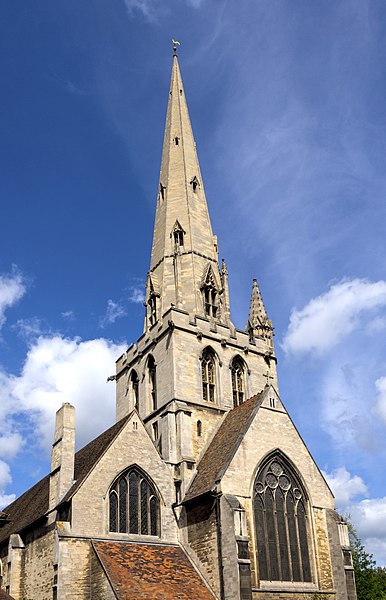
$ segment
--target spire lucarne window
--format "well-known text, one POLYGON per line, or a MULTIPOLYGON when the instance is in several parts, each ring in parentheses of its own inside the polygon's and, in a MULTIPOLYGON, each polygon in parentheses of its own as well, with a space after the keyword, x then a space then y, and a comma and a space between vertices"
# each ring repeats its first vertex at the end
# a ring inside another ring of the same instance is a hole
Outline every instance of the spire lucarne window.
POLYGON ((109 531, 113 532, 159 536, 159 500, 154 486, 145 474, 136 466, 132 466, 116 480, 109 493, 109 531))
POLYGON ((306 582, 312 582, 309 552, 308 535, 307 498, 295 473, 279 453, 267 460, 260 470, 255 482, 253 499, 259 572, 259 579, 264 581, 283 581, 306 582))

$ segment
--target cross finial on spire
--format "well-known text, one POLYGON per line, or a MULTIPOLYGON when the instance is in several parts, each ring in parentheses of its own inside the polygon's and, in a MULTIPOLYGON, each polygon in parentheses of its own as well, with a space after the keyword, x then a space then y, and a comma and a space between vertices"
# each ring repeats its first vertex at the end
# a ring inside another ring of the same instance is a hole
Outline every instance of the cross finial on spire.
POLYGON ((180 44, 180 42, 173 39, 172 38, 173 48, 173 55, 176 56, 177 56, 177 46, 181 45, 180 44))

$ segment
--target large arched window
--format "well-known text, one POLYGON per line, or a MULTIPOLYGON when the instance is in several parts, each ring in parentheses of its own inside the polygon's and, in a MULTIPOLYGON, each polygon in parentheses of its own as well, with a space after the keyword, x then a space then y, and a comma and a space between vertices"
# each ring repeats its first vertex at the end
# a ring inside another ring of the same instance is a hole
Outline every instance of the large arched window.
POLYGON ((109 531, 134 534, 159 536, 159 501, 153 484, 138 467, 132 466, 116 480, 109 493, 109 531))
POLYGON ((234 408, 244 402, 245 398, 245 370, 243 360, 239 357, 235 357, 232 362, 231 369, 232 386, 233 402, 234 408))
POLYGON ((147 365, 149 378, 150 392, 150 398, 151 410, 157 410, 157 390, 156 369, 156 365, 154 357, 151 354, 148 359, 147 365))
POLYGON ((203 400, 207 402, 215 402, 216 376, 215 371, 216 365, 214 352, 209 348, 204 350, 201 361, 202 385, 203 400))
POLYGON ((307 498, 298 478, 282 456, 278 454, 266 461, 257 476, 254 487, 254 509, 259 575, 259 580, 306 582, 312 581, 309 552, 308 535, 307 498))

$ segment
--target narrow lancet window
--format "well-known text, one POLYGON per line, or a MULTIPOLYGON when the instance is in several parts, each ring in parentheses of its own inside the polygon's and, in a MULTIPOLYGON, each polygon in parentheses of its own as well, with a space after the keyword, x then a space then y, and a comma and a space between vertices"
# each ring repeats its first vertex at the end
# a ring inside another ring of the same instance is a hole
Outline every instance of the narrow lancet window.
POLYGON ((244 383, 245 379, 245 373, 244 364, 242 360, 237 356, 232 363, 231 372, 232 384, 233 402, 234 408, 244 402, 245 398, 245 387, 244 383))
POLYGON ((201 362, 202 380, 203 400, 206 402, 215 402, 216 377, 215 374, 215 357, 213 352, 210 348, 204 351, 201 362))
POLYGON ((279 581, 312 582, 308 539, 307 498, 296 475, 280 454, 270 458, 260 470, 255 482, 254 491, 254 513, 259 571, 259 580, 279 581))
POLYGON ((149 322, 150 326, 153 326, 157 321, 157 298, 155 294, 151 294, 148 301, 149 315, 149 322))
POLYGON ((121 475, 110 490, 109 499, 109 531, 114 532, 118 532, 118 523, 120 533, 127 533, 145 535, 159 535, 159 500, 154 486, 144 473, 136 467, 132 467, 121 475))
POLYGON ((157 392, 156 369, 156 364, 153 356, 150 354, 148 361, 148 372, 149 378, 151 409, 156 411, 157 407, 157 392))
POLYGON ((131 388, 132 395, 134 402, 134 407, 138 409, 139 395, 139 380, 137 372, 133 370, 130 375, 130 390, 131 388))

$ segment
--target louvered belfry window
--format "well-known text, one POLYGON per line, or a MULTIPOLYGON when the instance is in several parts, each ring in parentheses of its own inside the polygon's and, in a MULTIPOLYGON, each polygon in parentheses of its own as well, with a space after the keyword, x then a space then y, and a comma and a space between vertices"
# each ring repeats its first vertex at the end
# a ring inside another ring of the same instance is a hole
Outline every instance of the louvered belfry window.
POLYGON ((133 466, 120 476, 111 489, 109 497, 109 531, 114 532, 159 536, 159 501, 153 484, 139 468, 133 466))
POLYGON ((312 582, 308 538, 307 498, 296 475, 286 462, 281 456, 274 456, 261 469, 256 479, 254 489, 254 508, 259 574, 259 579, 265 581, 312 582))
POLYGON ((207 402, 215 402, 215 386, 216 382, 215 375, 215 360, 214 353, 209 349, 204 351, 201 362, 203 400, 207 402))

